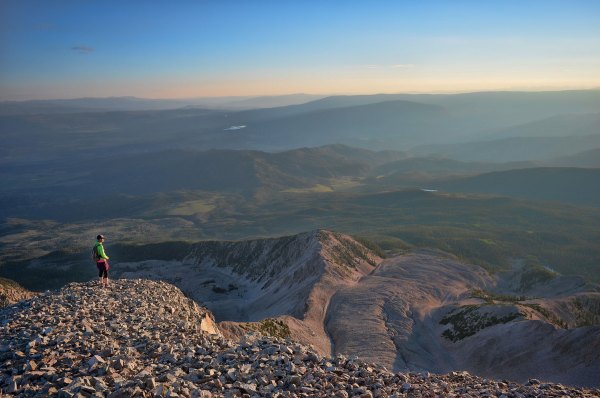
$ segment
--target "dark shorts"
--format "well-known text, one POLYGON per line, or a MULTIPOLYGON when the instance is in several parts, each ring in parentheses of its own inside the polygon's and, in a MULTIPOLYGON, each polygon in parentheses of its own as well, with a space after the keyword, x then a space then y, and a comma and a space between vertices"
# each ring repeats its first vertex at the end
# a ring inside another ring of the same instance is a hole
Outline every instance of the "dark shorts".
POLYGON ((99 270, 99 277, 106 278, 108 278, 108 273, 109 265, 107 261, 103 260, 96 262, 98 270, 99 270))

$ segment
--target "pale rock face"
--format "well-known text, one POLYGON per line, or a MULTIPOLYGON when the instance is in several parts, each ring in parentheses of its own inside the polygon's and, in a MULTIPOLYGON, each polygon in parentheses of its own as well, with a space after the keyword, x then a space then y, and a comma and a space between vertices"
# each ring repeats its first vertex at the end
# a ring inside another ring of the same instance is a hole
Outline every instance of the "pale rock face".
MULTIPOLYGON (((141 263, 121 264, 122 277, 133 278, 141 277, 163 279, 175 284, 196 301, 205 304, 217 317, 218 321, 254 322, 269 318, 278 318, 285 322, 293 338, 306 344, 312 344, 321 354, 330 354, 332 350, 330 337, 324 327, 324 321, 330 298, 340 287, 354 284, 362 277, 370 272, 382 259, 349 236, 328 231, 315 231, 308 233, 283 238, 233 242, 199 242, 183 262, 148 261, 141 263)), ((228 322, 226 329, 231 337, 244 332, 228 322)))
POLYGON ((532 380, 524 385, 478 378, 466 372, 453 372, 443 376, 424 372, 393 373, 381 366, 342 356, 324 357, 307 347, 292 341, 269 337, 249 336, 238 343, 227 340, 218 334, 210 334, 199 326, 207 319, 212 319, 212 314, 183 295, 179 289, 166 283, 143 280, 114 280, 110 289, 101 289, 96 282, 71 284, 58 292, 53 292, 0 310, 0 388, 2 396, 27 397, 221 397, 352 397, 464 396, 479 397, 502 396, 591 397, 598 396, 600 390, 574 388, 532 380), (33 339, 39 340, 35 345, 27 345, 33 339))
MULTIPOLYGON (((370 274, 362 279, 358 284, 340 289, 332 298, 327 315, 327 328, 333 337, 336 352, 356 355, 368 361, 376 361, 393 370, 427 370, 435 372, 448 372, 463 369, 483 376, 525 381, 531 377, 578 385, 596 386, 600 384, 600 325, 586 327, 563 329, 554 324, 553 313, 542 310, 575 299, 569 295, 556 298, 534 298, 511 302, 477 299, 472 296, 473 290, 493 291, 498 283, 497 277, 493 277, 480 267, 466 264, 431 251, 419 251, 405 255, 386 259, 370 274)), ((598 293, 578 293, 574 298, 600 301, 598 293)))
MULTIPOLYGON (((585 291, 586 286, 577 278, 556 278, 544 284, 532 285, 530 293, 512 289, 523 285, 517 276, 490 275, 480 267, 463 263, 453 257, 438 251, 420 250, 383 260, 347 235, 325 231, 315 231, 290 237, 233 242, 203 242, 196 244, 183 262, 147 261, 136 263, 118 264, 124 278, 160 278, 176 285, 189 296, 215 313, 220 330, 226 337, 237 340, 249 331, 289 338, 306 345, 312 345, 319 355, 351 355, 380 364, 393 371, 418 370, 446 372, 467 370, 488 377, 499 377, 523 382, 532 377, 577 385, 596 386, 600 384, 600 325, 580 329, 581 319, 592 319, 600 300, 600 294, 585 291), (476 289, 504 294, 525 294, 536 297, 518 302, 487 302, 472 295, 476 289), (582 313, 579 304, 588 302, 592 312, 582 313), (566 322, 568 331, 557 320, 566 322)), ((208 319, 201 325, 206 330, 216 330, 208 319)))

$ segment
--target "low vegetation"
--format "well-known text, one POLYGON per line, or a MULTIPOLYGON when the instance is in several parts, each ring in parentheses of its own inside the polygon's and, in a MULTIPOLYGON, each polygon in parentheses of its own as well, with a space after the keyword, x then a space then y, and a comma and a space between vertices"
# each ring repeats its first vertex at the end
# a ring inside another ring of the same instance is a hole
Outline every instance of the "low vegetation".
POLYGON ((536 303, 524 303, 523 306, 530 308, 534 310, 543 316, 547 321, 560 328, 566 329, 569 327, 568 323, 540 304, 536 303))
MULTIPOLYGON (((357 260, 361 260, 366 262, 375 267, 376 262, 368 251, 368 247, 356 243, 343 237, 340 233, 334 233, 335 238, 343 242, 344 245, 336 246, 332 252, 335 261, 339 264, 347 265, 355 269, 356 267, 357 260)), ((319 239, 326 239, 326 235, 322 233, 319 239)), ((375 246, 372 243, 371 246, 375 246)))
POLYGON ((525 260, 526 260, 520 280, 520 291, 527 291, 537 284, 550 281, 559 275, 558 273, 543 266, 535 256, 527 256, 525 260))
POLYGON ((589 295, 577 297, 574 301, 573 304, 574 311, 573 312, 576 318, 576 327, 599 325, 600 323, 600 295, 589 295))
POLYGON ((268 318, 258 322, 239 323, 241 328, 247 331, 251 331, 258 332, 264 335, 276 337, 285 339, 290 337, 291 333, 288 325, 284 321, 272 318, 268 318))
POLYGON ((451 328, 445 330, 442 334, 442 336, 453 342, 456 342, 473 335, 484 329, 495 325, 507 323, 522 316, 519 312, 510 313, 500 317, 492 315, 484 310, 482 306, 478 305, 468 305, 459 308, 446 315, 439 323, 443 325, 451 325, 451 328))
POLYGON ((518 296, 502 294, 497 294, 487 291, 480 289, 474 289, 471 293, 471 297, 481 299, 485 301, 486 305, 492 305, 506 303, 514 304, 526 300, 530 299, 530 297, 524 296, 518 296))
POLYGON ((535 311, 541 315, 549 322, 560 328, 568 328, 568 323, 538 303, 524 302, 533 299, 533 297, 513 295, 497 294, 480 289, 476 289, 471 292, 471 297, 482 299, 486 303, 482 304, 486 306, 493 305, 516 305, 529 308, 535 311))

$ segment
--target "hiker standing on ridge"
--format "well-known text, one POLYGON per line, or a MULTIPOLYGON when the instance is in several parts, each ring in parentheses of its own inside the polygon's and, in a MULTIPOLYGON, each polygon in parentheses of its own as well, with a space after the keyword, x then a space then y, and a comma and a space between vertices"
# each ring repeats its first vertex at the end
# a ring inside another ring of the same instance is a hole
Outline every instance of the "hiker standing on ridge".
POLYGON ((105 239, 103 235, 97 235, 97 241, 94 247, 94 255, 96 262, 97 267, 99 271, 100 283, 103 288, 108 288, 109 285, 108 280, 108 273, 109 265, 108 261, 109 257, 105 253, 103 243, 105 239))

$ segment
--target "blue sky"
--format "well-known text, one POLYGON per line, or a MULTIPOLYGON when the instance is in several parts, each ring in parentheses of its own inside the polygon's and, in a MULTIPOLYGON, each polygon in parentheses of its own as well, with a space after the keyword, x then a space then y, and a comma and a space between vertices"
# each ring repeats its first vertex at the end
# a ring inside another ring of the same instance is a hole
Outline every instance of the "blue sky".
POLYGON ((509 89, 555 89, 600 87, 600 1, 374 1, 227 1, 91 1, 52 1, 2 0, 0 4, 0 99, 59 98, 132 95, 153 98, 241 95, 268 95, 301 92, 314 93, 443 92, 509 89))

